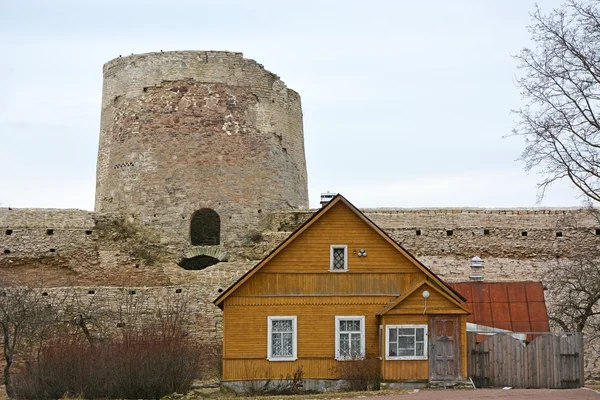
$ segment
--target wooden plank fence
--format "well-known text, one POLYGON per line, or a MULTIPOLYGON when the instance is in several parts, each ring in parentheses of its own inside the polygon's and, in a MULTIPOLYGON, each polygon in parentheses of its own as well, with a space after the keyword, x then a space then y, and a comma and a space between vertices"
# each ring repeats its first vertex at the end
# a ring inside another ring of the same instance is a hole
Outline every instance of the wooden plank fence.
POLYGON ((480 343, 476 343, 477 332, 467 332, 468 372, 476 387, 552 388, 575 388, 584 386, 583 347, 583 333, 548 333, 540 334, 527 345, 508 334, 496 334, 488 337, 480 343))

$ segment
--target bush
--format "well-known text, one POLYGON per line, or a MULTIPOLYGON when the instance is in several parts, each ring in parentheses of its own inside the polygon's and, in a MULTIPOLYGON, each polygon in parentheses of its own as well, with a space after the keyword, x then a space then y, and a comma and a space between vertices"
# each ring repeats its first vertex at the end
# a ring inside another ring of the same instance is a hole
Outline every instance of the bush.
POLYGON ((290 395, 302 393, 306 394, 313 392, 304 390, 304 374, 303 367, 301 366, 296 368, 292 374, 287 374, 286 377, 281 376, 279 380, 273 381, 270 379, 261 383, 258 381, 244 381, 244 391, 245 395, 256 396, 283 395, 290 395))
POLYGON ((351 391, 379 390, 382 378, 381 375, 381 360, 378 358, 367 358, 363 359, 357 359, 340 362, 336 368, 336 372, 339 379, 346 381, 346 388, 351 391))
POLYGON ((80 396, 86 398, 154 399, 176 392, 184 393, 189 390, 192 382, 199 374, 201 361, 198 348, 180 339, 166 339, 152 336, 134 335, 121 339, 92 345, 83 342, 55 341, 42 349, 36 362, 28 364, 14 375, 15 390, 18 398, 27 399, 54 399, 66 396, 80 396))

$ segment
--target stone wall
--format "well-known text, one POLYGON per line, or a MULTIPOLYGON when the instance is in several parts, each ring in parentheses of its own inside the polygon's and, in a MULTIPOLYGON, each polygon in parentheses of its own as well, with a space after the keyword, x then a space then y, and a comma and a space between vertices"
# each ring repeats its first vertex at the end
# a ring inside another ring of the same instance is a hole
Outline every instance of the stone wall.
MULTIPOLYGON (((546 267, 559 260, 567 261, 581 254, 595 252, 600 244, 599 223, 586 209, 368 209, 364 212, 394 239, 445 279, 456 281, 469 279, 471 257, 477 255, 485 260, 485 280, 509 280, 540 279, 546 267)), ((176 265, 193 246, 187 246, 185 251, 171 248, 163 243, 171 240, 165 232, 140 224, 141 230, 132 233, 145 248, 155 247, 159 253, 157 264, 151 264, 131 253, 131 239, 106 233, 101 223, 110 224, 119 219, 117 215, 93 213, 79 210, 17 209, 0 208, 0 269, 4 275, 10 274, 19 282, 45 281, 46 285, 90 284, 138 286, 156 286, 187 281, 202 282, 206 277, 206 271, 187 271, 176 265)), ((249 268, 275 247, 312 214, 314 210, 300 211, 280 211, 267 215, 266 228, 253 238, 248 237, 238 242, 222 247, 229 256, 228 262, 220 262, 211 271, 227 270, 226 275, 239 275, 249 268)), ((217 283, 220 288, 226 283, 217 283)))

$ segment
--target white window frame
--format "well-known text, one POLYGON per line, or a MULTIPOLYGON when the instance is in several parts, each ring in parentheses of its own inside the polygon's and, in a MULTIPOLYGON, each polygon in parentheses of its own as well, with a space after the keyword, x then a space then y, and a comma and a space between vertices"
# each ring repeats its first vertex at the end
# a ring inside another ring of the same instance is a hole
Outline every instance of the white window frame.
POLYGON ((339 361, 346 361, 354 359, 350 357, 344 357, 340 355, 340 331, 339 327, 342 320, 360 320, 360 332, 361 338, 359 359, 363 359, 365 356, 365 316, 335 316, 335 359, 339 361))
POLYGON ((267 343, 267 360, 272 361, 293 361, 297 360, 297 316, 268 316, 267 343), (292 320, 292 356, 272 356, 272 322, 280 320, 292 320))
POLYGON ((386 329, 385 334, 386 334, 385 357, 386 360, 424 360, 428 359, 428 326, 425 324, 404 324, 402 325, 386 325, 386 329), (404 328, 420 328, 424 329, 423 356, 389 356, 390 333, 390 329, 402 329, 404 328))
POLYGON ((337 244, 335 245, 331 245, 330 248, 330 269, 329 267, 330 272, 344 272, 348 271, 348 245, 337 244), (344 251, 344 269, 334 269, 334 249, 343 249, 344 251))

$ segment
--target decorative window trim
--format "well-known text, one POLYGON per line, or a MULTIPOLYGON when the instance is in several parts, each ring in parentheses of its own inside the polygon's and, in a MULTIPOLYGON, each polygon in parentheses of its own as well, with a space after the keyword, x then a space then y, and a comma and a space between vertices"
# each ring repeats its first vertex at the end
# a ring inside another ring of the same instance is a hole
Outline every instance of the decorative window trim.
POLYGON ((297 316, 268 316, 268 322, 267 347, 267 361, 293 361, 297 360, 297 316), (272 356, 272 322, 280 320, 292 320, 292 356, 272 356))
POLYGON ((339 361, 348 361, 354 359, 350 357, 344 357, 340 355, 340 331, 339 327, 342 320, 360 320, 360 332, 361 338, 359 359, 363 359, 365 356, 365 316, 335 316, 335 359, 339 361))
POLYGON ((404 324, 402 325, 386 325, 385 360, 428 360, 428 326, 425 324, 404 324), (423 356, 389 356, 390 333, 390 329, 402 329, 404 328, 419 328, 424 329, 423 356))
POLYGON ((348 246, 346 245, 337 244, 335 245, 331 245, 330 248, 330 264, 329 271, 332 272, 347 272, 348 270, 348 246), (334 249, 343 249, 344 251, 344 269, 334 269, 334 249))

